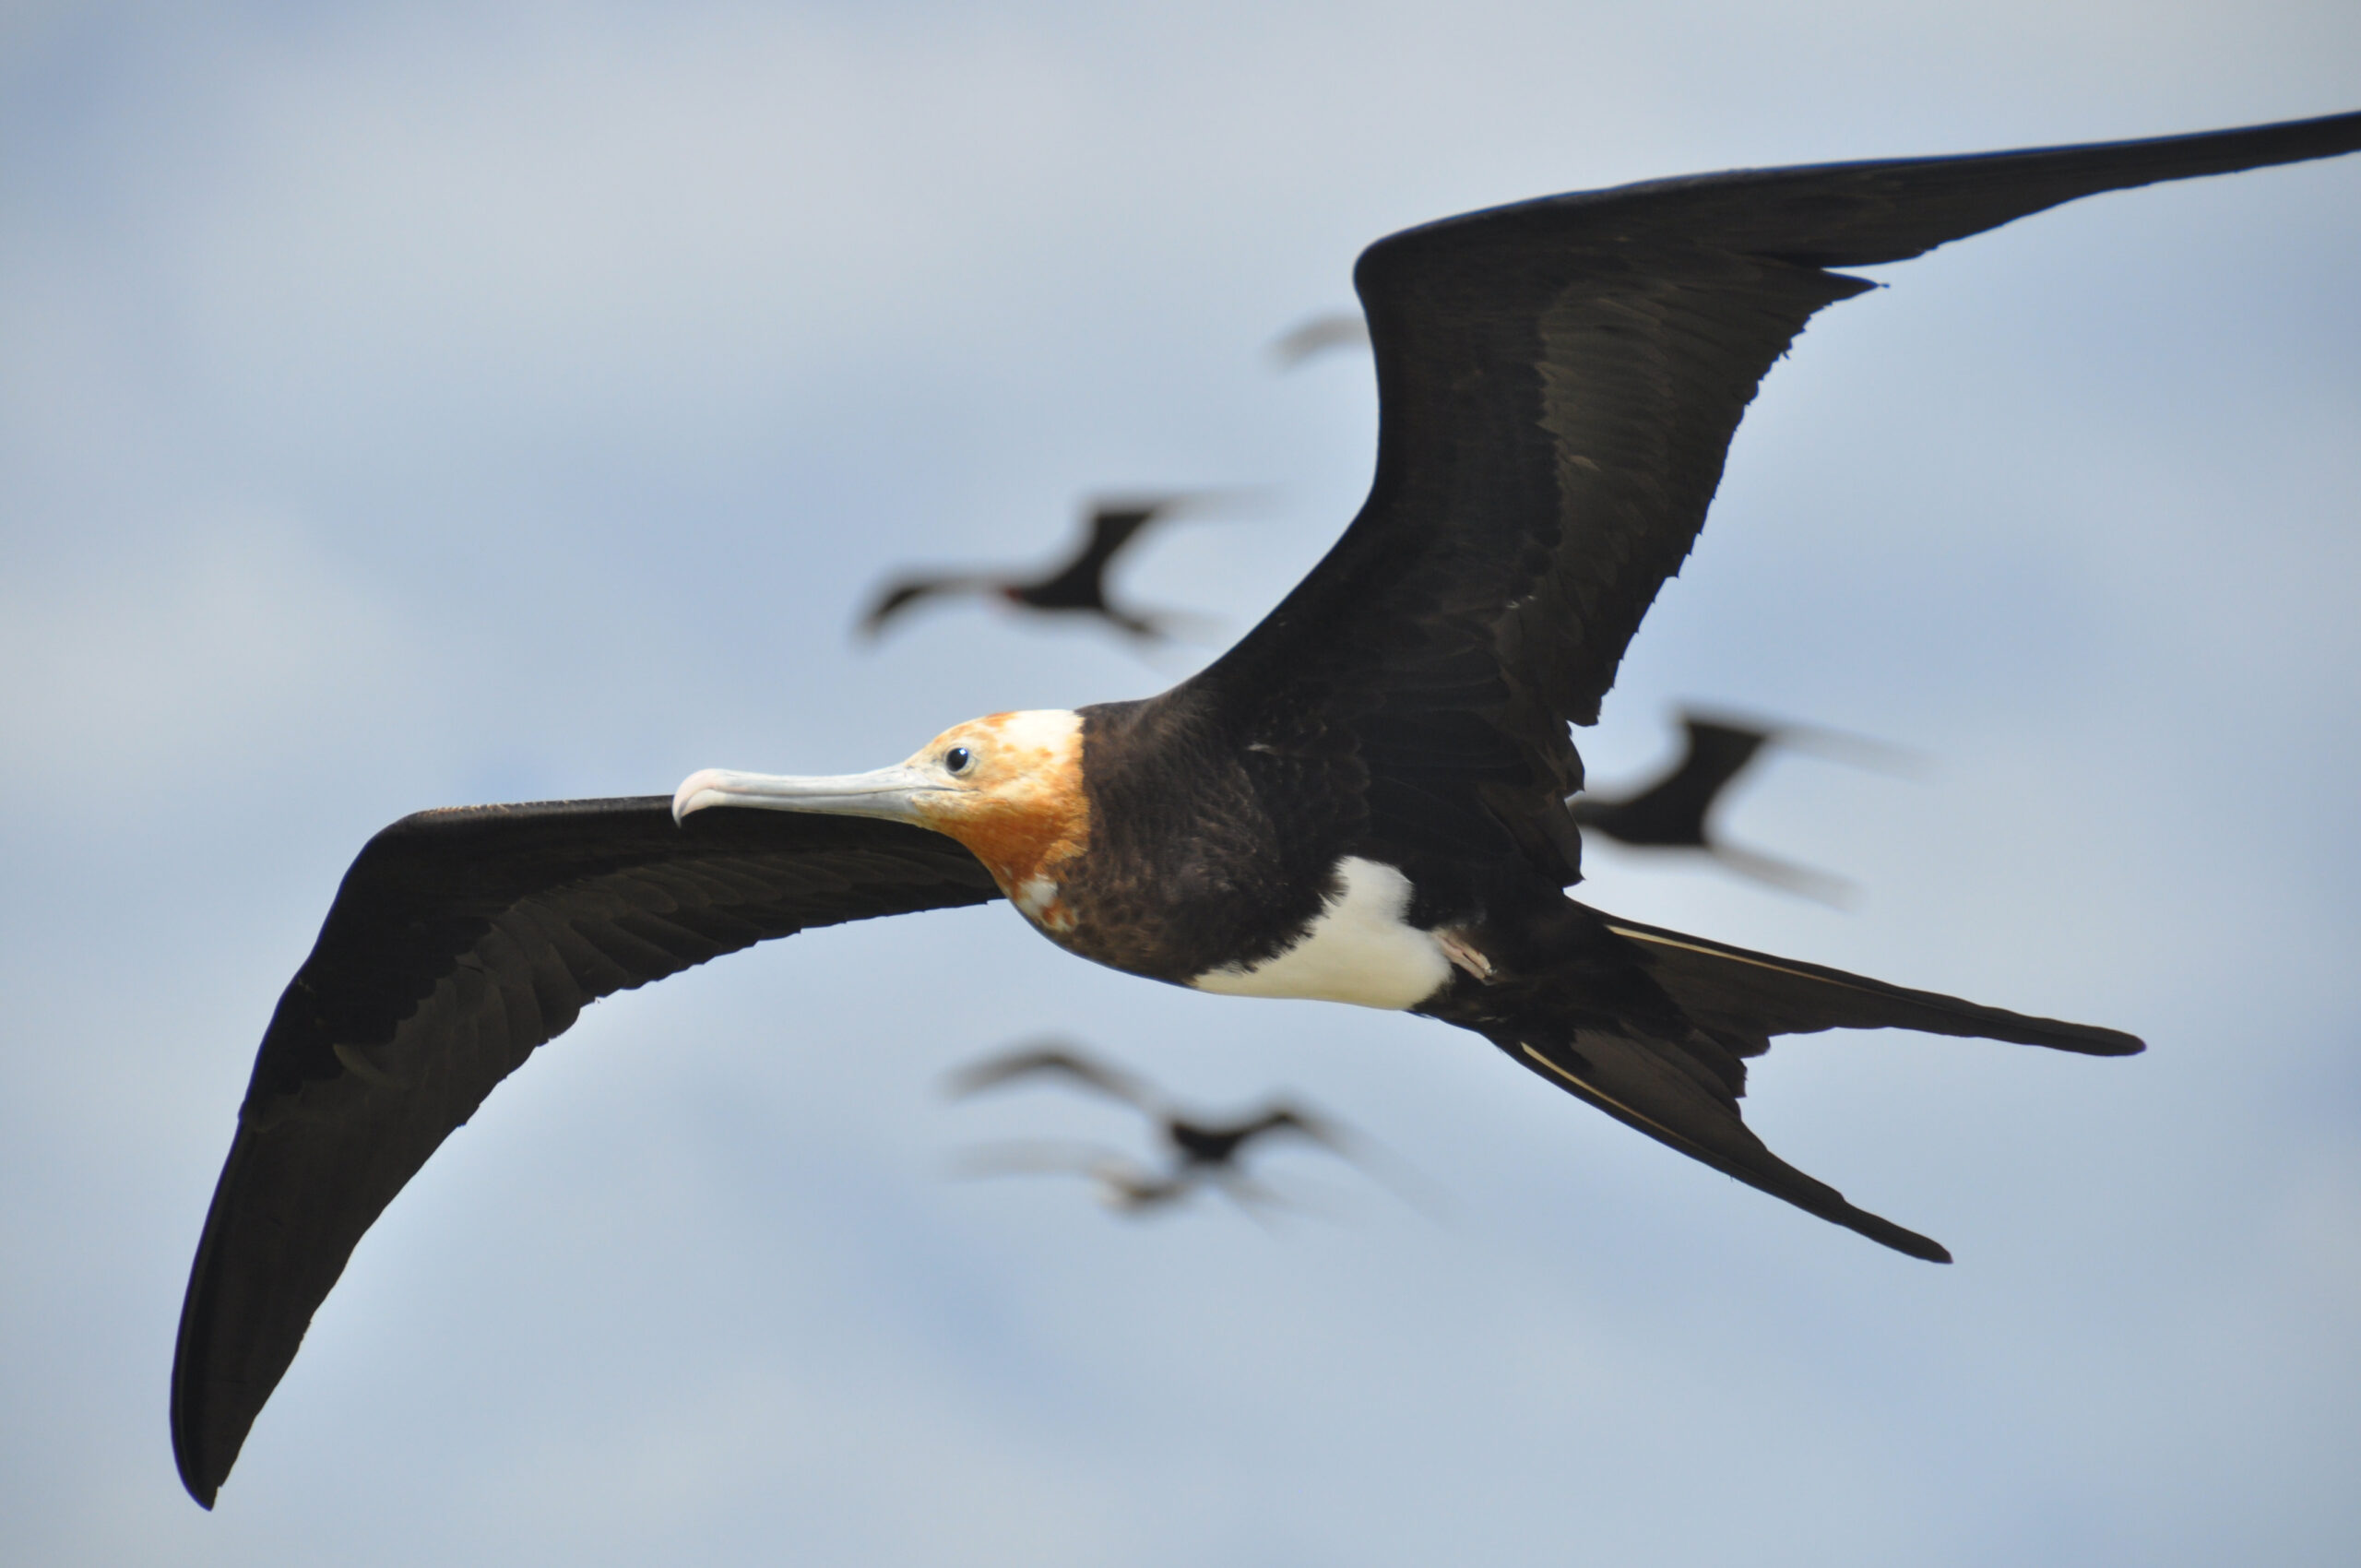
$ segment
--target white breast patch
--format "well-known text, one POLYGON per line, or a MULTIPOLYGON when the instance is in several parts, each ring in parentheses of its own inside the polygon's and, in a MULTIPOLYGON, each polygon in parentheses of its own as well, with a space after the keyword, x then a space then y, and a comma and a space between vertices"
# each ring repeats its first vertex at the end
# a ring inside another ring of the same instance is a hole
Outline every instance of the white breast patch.
POLYGON ((1222 994, 1335 1001, 1391 1010, 1406 1009, 1430 996, 1450 978, 1452 965, 1438 937, 1405 921, 1413 891, 1408 879, 1395 867, 1349 855, 1339 861, 1335 873, 1341 885, 1297 944, 1255 966, 1225 966, 1192 979, 1193 988, 1222 994))

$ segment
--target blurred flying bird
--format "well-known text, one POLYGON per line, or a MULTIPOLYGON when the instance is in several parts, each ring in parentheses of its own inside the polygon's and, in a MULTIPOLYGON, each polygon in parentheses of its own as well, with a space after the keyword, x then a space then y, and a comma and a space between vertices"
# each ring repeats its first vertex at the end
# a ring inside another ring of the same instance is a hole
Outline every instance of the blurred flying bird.
POLYGON ((1369 326, 1359 314, 1337 313, 1312 316, 1280 337, 1271 344, 1271 353, 1281 370, 1291 369, 1306 360, 1334 347, 1368 347, 1370 341, 1369 326))
POLYGON ((1137 975, 1222 994, 1323 999, 1418 1013, 1476 1032, 1546 1082, 1736 1179, 1917 1258, 1950 1254, 1774 1157, 1740 1118, 1748 1063, 1781 1034, 1889 1026, 2116 1056, 2142 1049, 2129 1034, 2006 1012, 1621 920, 1565 897, 1579 875, 1579 832, 1564 803, 1583 783, 1569 724, 1591 724, 1648 606, 1691 550, 1754 388, 1814 313, 1874 287, 1834 267, 1885 265, 2090 193, 2342 153, 2361 146, 2357 114, 2144 142, 1714 174, 1530 201, 1414 228, 1372 244, 1355 271, 1373 340, 1382 413, 1372 493, 1338 543, 1264 621, 1205 670, 1151 699, 991 716, 954 727, 894 767, 825 778, 702 770, 663 797, 443 810, 401 819, 363 847, 266 1031, 191 1271, 172 1384, 174 1453, 190 1492, 208 1505, 356 1242, 398 1190, 497 1084, 592 1001, 768 938, 857 919, 1008 899, 1040 932, 1070 952, 1137 975))
POLYGON ((1113 561, 1147 526, 1204 497, 1193 493, 1175 493, 1148 498, 1102 501, 1094 505, 1079 552, 1032 581, 986 575, 913 576, 897 578, 882 590, 864 616, 860 628, 866 637, 878 637, 888 622, 926 598, 961 594, 995 595, 1030 611, 1095 615, 1134 638, 1149 641, 1168 640, 1183 618, 1172 613, 1125 610, 1109 602, 1105 577, 1113 561))
POLYGON ((1575 797, 1568 806, 1577 824, 1633 848, 1700 850, 1744 874, 1825 902, 1842 903, 1853 889, 1846 880, 1723 841, 1715 830, 1714 815, 1729 787, 1769 748, 1804 749, 1861 760, 1879 755, 1898 759, 1899 754, 1872 742, 1809 729, 1690 712, 1678 716, 1684 733, 1684 751, 1670 769, 1632 794, 1605 797, 1587 793, 1575 797))
POLYGON ((1132 1106, 1150 1121, 1177 1163, 1176 1174, 1234 1169, 1247 1146, 1272 1134, 1287 1133, 1300 1136, 1349 1158, 1354 1154, 1340 1129, 1285 1102, 1273 1103, 1249 1117, 1216 1123, 1183 1113, 1161 1099, 1139 1078, 1063 1045, 1047 1044, 997 1056, 960 1071, 951 1078, 951 1093, 963 1098, 991 1087, 1026 1079, 1060 1082, 1091 1090, 1132 1106))

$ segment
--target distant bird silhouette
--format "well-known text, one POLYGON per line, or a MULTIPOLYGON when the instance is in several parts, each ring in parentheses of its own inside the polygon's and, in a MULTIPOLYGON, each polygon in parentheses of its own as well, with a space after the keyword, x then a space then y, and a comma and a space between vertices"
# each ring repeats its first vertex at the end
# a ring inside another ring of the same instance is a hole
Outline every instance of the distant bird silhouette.
POLYGON ((862 619, 860 630, 870 638, 879 636, 888 622, 922 599, 952 594, 993 594, 1025 609, 1053 613, 1094 614, 1135 638, 1157 642, 1171 636, 1171 627, 1181 616, 1119 608, 1108 600, 1105 578, 1111 563, 1148 525, 1203 497, 1193 493, 1174 493, 1152 497, 1103 501, 1094 505, 1081 551, 1035 581, 989 575, 912 576, 896 579, 881 592, 862 619))
POLYGON ((1715 830, 1714 814, 1730 785, 1770 746, 1809 750, 1870 765, 1899 761, 1904 754, 1872 742, 1829 731, 1683 711, 1679 717, 1685 734, 1685 751, 1671 769, 1633 794, 1618 797, 1577 796, 1570 805, 1576 823, 1633 848, 1701 850, 1739 873, 1824 902, 1842 903, 1856 890, 1846 880, 1726 842, 1715 830))
POLYGON ((1367 348, 1370 341, 1368 325, 1359 313, 1336 313, 1311 317, 1274 341, 1270 351, 1281 370, 1289 369, 1329 349, 1343 347, 1367 348))
POLYGON ((1234 1169, 1244 1148, 1257 1139, 1286 1131, 1313 1141, 1347 1158, 1356 1158, 1340 1128, 1284 1102, 1274 1102, 1251 1118, 1223 1123, 1208 1122, 1180 1112, 1134 1075, 1094 1060, 1062 1044, 1047 1043, 989 1059, 960 1071, 950 1081, 950 1092, 959 1098, 1024 1078, 1046 1079, 1076 1085, 1128 1104, 1155 1123, 1162 1139, 1177 1162, 1176 1173, 1205 1174, 1222 1167, 1234 1169))
POLYGON ((947 1088, 955 1099, 1026 1078, 1060 1082, 1087 1089, 1129 1105, 1152 1122, 1171 1162, 1160 1176, 1110 1151, 1075 1145, 1016 1144, 975 1152, 962 1166, 971 1173, 1066 1170, 1086 1174, 1097 1184, 1101 1200, 1121 1212, 1137 1214, 1169 1206, 1203 1187, 1215 1187, 1258 1218, 1268 1208, 1288 1206, 1275 1193, 1248 1178, 1241 1162, 1247 1147, 1277 1133, 1294 1134, 1370 1170, 1370 1153, 1331 1122, 1280 1100, 1250 1116, 1218 1123, 1182 1113, 1137 1077, 1060 1042, 1045 1042, 977 1063, 953 1075, 947 1088))

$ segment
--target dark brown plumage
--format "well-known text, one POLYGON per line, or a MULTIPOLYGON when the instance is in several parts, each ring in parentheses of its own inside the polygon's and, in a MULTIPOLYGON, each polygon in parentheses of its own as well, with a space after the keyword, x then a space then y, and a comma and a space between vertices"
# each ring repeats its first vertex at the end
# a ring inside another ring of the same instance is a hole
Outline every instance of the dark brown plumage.
POLYGON ((987 902, 999 893, 973 856, 947 838, 897 824, 831 816, 733 813, 676 825, 665 797, 427 811, 397 822, 372 839, 349 870, 312 953, 288 986, 266 1031, 193 1265, 175 1354, 171 1415, 175 1450, 192 1493, 207 1503, 362 1234, 425 1160, 536 1048, 570 1027, 584 1004, 765 940, 847 921, 987 902))

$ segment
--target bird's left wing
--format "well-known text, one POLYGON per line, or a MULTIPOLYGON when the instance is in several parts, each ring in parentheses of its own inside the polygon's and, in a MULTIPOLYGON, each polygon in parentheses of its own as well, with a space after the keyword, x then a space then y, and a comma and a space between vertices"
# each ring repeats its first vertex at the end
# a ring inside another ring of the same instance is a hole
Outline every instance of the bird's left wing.
POLYGON ((374 837, 349 870, 313 951, 284 992, 264 1038, 197 1251, 183 1310, 172 1389, 172 1430, 180 1473, 192 1494, 209 1508, 246 1435, 363 1232, 431 1154, 537 1046, 568 1028, 585 1004, 764 940, 847 921, 984 902, 998 896, 989 873, 954 840, 902 825, 861 818, 768 812, 709 812, 675 826, 666 796, 433 811, 407 817, 374 837))
POLYGON ((1376 476, 1361 514, 1318 566, 1249 636, 1173 695, 1221 719, 1237 744, 1302 749, 1312 719, 1349 739, 1369 772, 1370 810, 1382 822, 1421 814, 1447 837, 1477 782, 1491 808, 1572 857, 1575 846, 1557 803, 1581 785, 1566 724, 1593 722, 1630 639, 1666 578, 1679 567, 1702 527, 1735 430, 1760 381, 1815 311, 1873 286, 1829 268, 1890 263, 2097 191, 2344 153, 2361 147, 2361 113, 2307 121, 2139 141, 1977 155, 1726 172, 1547 198, 1450 219, 1381 239, 1361 255, 1355 277, 1371 330, 1382 408, 1376 476), (1503 814, 1503 790, 1524 803, 1503 814))

